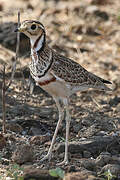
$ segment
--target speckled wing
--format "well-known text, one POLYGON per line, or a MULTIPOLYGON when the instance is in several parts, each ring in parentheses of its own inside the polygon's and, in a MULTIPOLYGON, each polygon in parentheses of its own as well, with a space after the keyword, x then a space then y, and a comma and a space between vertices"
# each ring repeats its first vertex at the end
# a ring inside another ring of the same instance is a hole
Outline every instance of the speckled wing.
POLYGON ((110 82, 99 77, 91 73, 86 70, 79 64, 72 60, 61 55, 60 55, 54 51, 53 52, 53 57, 54 61, 52 67, 52 71, 57 77, 62 79, 69 84, 73 86, 85 86, 92 87, 96 88, 101 86, 101 89, 109 90, 109 88, 108 87, 104 85, 104 83, 108 84, 112 84, 110 82))

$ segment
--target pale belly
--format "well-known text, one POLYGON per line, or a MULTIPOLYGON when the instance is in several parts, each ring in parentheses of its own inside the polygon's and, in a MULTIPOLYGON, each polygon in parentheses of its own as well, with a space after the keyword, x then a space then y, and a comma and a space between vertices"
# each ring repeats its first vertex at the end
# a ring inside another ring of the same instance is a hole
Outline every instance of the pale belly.
POLYGON ((56 77, 49 73, 44 76, 45 77, 39 78, 34 78, 36 82, 36 85, 40 86, 43 89, 48 92, 51 96, 58 97, 66 98, 70 96, 71 95, 70 86, 65 83, 65 82, 61 80, 56 78, 56 77))
POLYGON ((46 91, 51 95, 57 97, 67 98, 68 97, 71 95, 69 87, 66 86, 66 84, 64 84, 58 81, 54 81, 56 82, 52 82, 46 85, 42 86, 39 86, 42 88, 46 91))

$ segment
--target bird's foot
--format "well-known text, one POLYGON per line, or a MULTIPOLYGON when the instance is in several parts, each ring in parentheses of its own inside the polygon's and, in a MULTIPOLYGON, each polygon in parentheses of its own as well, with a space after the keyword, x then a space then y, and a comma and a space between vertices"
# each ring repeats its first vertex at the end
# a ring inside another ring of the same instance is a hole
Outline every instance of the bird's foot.
POLYGON ((43 161, 48 159, 48 161, 50 161, 52 156, 52 153, 49 153, 43 157, 40 161, 40 162, 44 162, 43 161))
POLYGON ((69 162, 68 159, 64 159, 62 162, 58 163, 57 162, 57 166, 68 165, 69 162))

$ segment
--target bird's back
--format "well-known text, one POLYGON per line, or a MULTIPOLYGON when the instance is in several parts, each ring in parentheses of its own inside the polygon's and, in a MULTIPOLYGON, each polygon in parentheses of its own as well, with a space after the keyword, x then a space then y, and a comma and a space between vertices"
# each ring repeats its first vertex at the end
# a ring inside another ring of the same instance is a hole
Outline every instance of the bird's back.
POLYGON ((55 76, 59 77, 58 78, 62 79, 69 85, 74 88, 76 86, 79 91, 79 87, 82 88, 88 89, 89 88, 95 88, 105 90, 111 90, 104 84, 110 84, 112 83, 99 77, 90 72, 89 72, 79 64, 76 62, 59 54, 54 51, 52 51, 53 59, 53 64, 51 68, 51 70, 55 76))

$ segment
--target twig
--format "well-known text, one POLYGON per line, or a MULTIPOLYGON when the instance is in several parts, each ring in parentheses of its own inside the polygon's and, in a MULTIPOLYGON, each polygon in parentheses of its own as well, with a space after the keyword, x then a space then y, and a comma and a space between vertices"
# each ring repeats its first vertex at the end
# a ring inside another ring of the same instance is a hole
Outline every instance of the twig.
POLYGON ((5 64, 3 67, 3 76, 2 89, 2 105, 3 119, 3 123, 2 130, 3 128, 3 133, 6 133, 6 111, 5 98, 6 87, 5 86, 5 64))
POLYGON ((98 108, 101 108, 101 105, 96 101, 98 100, 94 99, 96 98, 91 95, 91 97, 92 101, 96 104, 98 108))
MULTIPOLYGON (((19 50, 20 38, 20 34, 21 33, 17 32, 17 39, 16 52, 15 60, 13 64, 11 77, 10 80, 10 81, 6 87, 6 90, 9 88, 13 80, 15 73, 17 60, 18 58, 19 50)), ((18 28, 20 25, 20 12, 18 12, 18 28)))

